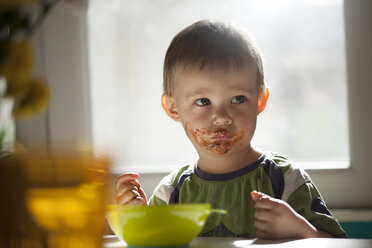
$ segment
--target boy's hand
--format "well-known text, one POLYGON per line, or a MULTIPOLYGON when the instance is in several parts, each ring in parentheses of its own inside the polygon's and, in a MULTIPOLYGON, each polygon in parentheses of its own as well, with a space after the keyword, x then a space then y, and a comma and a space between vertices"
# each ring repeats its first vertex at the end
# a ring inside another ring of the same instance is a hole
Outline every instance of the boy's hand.
POLYGON ((255 203, 255 219, 254 224, 257 230, 258 237, 264 239, 274 239, 297 238, 322 237, 333 237, 327 233, 319 231, 302 216, 292 209, 292 208, 289 204, 282 200, 276 199, 257 191, 252 191, 251 196, 255 203))
POLYGON ((147 198, 145 193, 141 187, 137 179, 138 179, 139 175, 136 173, 126 173, 121 175, 116 179, 115 188, 115 193, 116 203, 120 205, 147 205, 147 198))

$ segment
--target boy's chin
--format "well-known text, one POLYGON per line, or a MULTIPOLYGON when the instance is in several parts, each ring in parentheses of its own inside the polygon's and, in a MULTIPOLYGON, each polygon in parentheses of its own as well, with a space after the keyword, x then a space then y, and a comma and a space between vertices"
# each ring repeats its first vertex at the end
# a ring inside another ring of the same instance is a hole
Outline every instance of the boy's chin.
POLYGON ((233 151, 233 147, 229 146, 225 146, 216 145, 214 146, 208 147, 204 147, 200 148, 202 149, 208 153, 212 155, 219 156, 225 156, 230 155, 233 151))
POLYGON ((231 154, 233 152, 230 150, 212 150, 210 151, 213 155, 220 156, 226 156, 231 154))

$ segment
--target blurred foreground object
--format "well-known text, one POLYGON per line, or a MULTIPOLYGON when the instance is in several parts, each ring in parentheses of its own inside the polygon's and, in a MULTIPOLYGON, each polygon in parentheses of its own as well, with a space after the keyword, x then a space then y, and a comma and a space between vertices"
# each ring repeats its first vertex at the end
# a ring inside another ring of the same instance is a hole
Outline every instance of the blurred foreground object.
POLYGON ((36 29, 40 26, 47 15, 59 0, 49 1, 42 0, 38 1, 25 0, 11 1, 0 0, 0 76, 5 79, 6 85, 5 96, 14 99, 14 106, 13 113, 15 116, 28 117, 46 107, 49 99, 49 90, 43 79, 39 77, 33 77, 32 73, 33 69, 34 57, 32 46, 30 40, 36 29))
POLYGON ((45 239, 46 235, 42 229, 34 222, 26 207, 26 202, 27 178, 22 164, 14 157, 6 156, 8 157, 0 157, 0 195, 1 199, 0 210, 0 247, 9 248, 32 248, 45 247, 45 239))
POLYGON ((14 119, 12 115, 13 105, 13 99, 9 97, 4 97, 6 88, 6 83, 5 78, 0 78, 0 156, 2 155, 1 154, 6 152, 13 151, 15 136, 15 134, 14 119))
MULTIPOLYGON (((6 222, 1 221, 2 240, 21 240, 23 236, 29 237, 28 245, 23 247, 74 248, 80 247, 101 248, 101 240, 104 224, 106 197, 107 173, 110 163, 108 157, 95 157, 92 153, 84 152, 76 152, 72 153, 61 153, 50 156, 31 154, 13 157, 11 160, 1 159, 0 169, 15 167, 14 163, 18 165, 19 171, 13 173, 14 177, 8 177, 9 173, 1 173, 3 179, 8 186, 4 190, 10 192, 1 192, 11 196, 13 203, 1 206, 2 218, 12 218, 9 213, 13 213, 18 216, 15 212, 25 212, 28 218, 19 217, 17 222, 10 220, 6 222), (33 225, 33 229, 27 228, 26 225, 33 225), (23 190, 16 190, 21 186, 23 190), (13 160, 12 164, 7 162, 13 160), (19 209, 14 209, 16 205, 19 209)), ((21 247, 22 243, 15 246, 8 242, 8 246, 3 246, 1 242, 0 247, 21 247)))
POLYGON ((34 33, 41 24, 49 12, 60 0, 0 0, 0 152, 13 152, 15 136, 14 127, 14 117, 19 117, 28 118, 38 112, 42 111, 48 104, 50 97, 50 92, 46 82, 42 77, 35 77, 33 73, 34 55, 31 40, 34 33))

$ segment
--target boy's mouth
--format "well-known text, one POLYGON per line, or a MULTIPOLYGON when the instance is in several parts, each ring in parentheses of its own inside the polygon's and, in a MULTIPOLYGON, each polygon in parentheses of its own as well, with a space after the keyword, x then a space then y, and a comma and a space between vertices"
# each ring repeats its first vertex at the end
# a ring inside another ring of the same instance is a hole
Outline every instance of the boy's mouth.
POLYGON ((234 135, 229 132, 225 129, 220 129, 212 133, 211 138, 212 140, 221 141, 225 141, 232 140, 234 139, 234 135))
POLYGON ((187 133, 189 137, 196 141, 199 146, 211 151, 215 154, 219 155, 223 155, 228 153, 232 150, 233 146, 240 145, 243 138, 243 133, 236 134, 225 129, 220 129, 213 131, 205 130, 197 129, 199 128, 194 129, 188 128, 187 133))

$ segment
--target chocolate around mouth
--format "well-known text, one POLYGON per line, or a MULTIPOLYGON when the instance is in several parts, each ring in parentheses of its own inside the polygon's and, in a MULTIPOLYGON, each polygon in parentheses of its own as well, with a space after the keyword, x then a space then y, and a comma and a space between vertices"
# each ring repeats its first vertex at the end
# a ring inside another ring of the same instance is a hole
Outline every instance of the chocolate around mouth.
POLYGON ((217 135, 222 134, 230 134, 230 132, 228 130, 224 129, 219 129, 215 131, 211 131, 217 135))
POLYGON ((209 150, 217 155, 223 155, 228 153, 232 150, 233 146, 240 145, 243 138, 243 133, 238 134, 232 133, 225 129, 220 129, 212 131, 202 130, 198 129, 193 129, 189 128, 187 131, 189 138, 193 139, 200 147, 204 147, 204 149, 209 150))
POLYGON ((212 151, 212 152, 216 154, 221 155, 228 153, 231 149, 231 145, 230 142, 214 142, 209 144, 207 149, 212 151))

